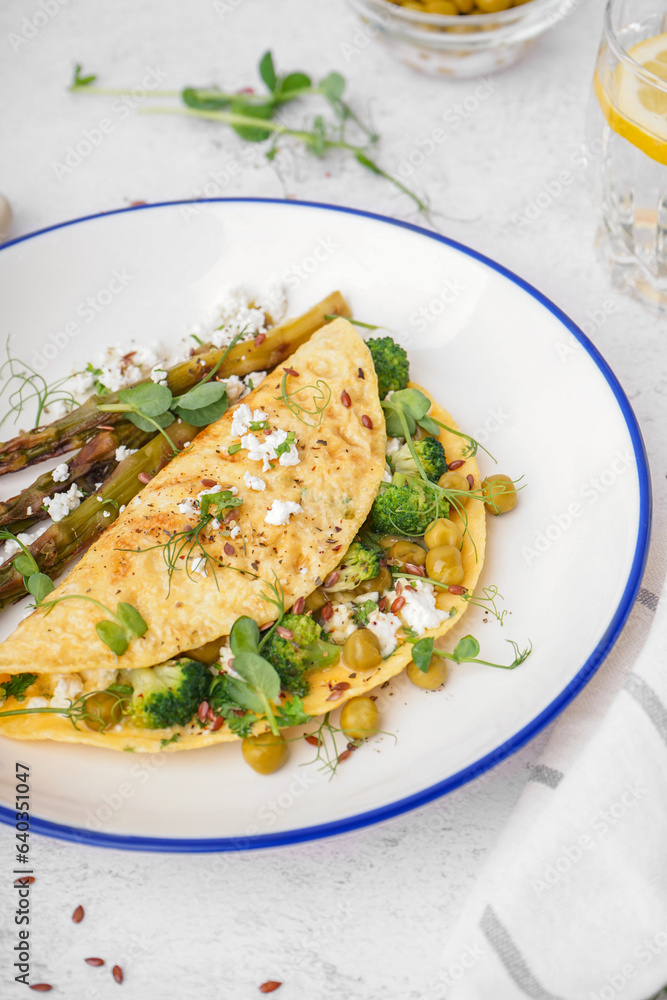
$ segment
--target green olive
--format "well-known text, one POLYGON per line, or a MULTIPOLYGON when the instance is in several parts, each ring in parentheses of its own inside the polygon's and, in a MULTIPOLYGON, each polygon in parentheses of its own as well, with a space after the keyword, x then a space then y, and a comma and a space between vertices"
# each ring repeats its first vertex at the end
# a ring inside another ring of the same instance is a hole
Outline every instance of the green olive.
MULTIPOLYGON (((393 586, 393 581, 391 573, 387 567, 383 565, 380 569, 378 576, 362 582, 354 591, 355 595, 358 596, 362 594, 376 592, 381 593, 389 589, 393 586)), ((335 596, 340 597, 340 595, 335 596)))
POLYGON ((87 697, 84 702, 86 713, 93 717, 85 719, 86 726, 91 730, 99 732, 119 723, 123 714, 123 701, 116 695, 103 692, 96 692, 87 697))
POLYGON ((305 598, 305 604, 304 606, 306 611, 318 611, 327 603, 328 599, 324 592, 321 588, 318 588, 305 598))
MULTIPOLYGON (((448 471, 442 475, 438 481, 438 485, 445 490, 453 490, 461 492, 470 492, 470 485, 467 479, 458 472, 454 472, 448 471)), ((456 500, 457 504, 466 504, 468 499, 467 497, 456 496, 456 500)))
POLYGON ((439 518, 430 524, 424 536, 424 540, 429 550, 444 545, 452 545, 461 550, 463 539, 462 533, 458 526, 450 520, 445 518, 439 518))
POLYGON ((430 550, 427 556, 426 563, 427 576, 432 579, 444 584, 451 585, 462 584, 464 573, 460 551, 452 545, 442 545, 430 550))
POLYGON ((276 735, 268 731, 259 735, 244 738, 242 744, 242 751, 244 759, 248 765, 260 774, 272 774, 284 765, 288 756, 288 748, 282 734, 276 735))
POLYGON ((484 497, 486 509, 491 513, 496 515, 508 512, 516 506, 517 500, 517 493, 513 482, 507 475, 496 474, 487 477, 482 484, 482 490, 484 497))
POLYGON ((341 712, 340 726, 348 740, 361 741, 377 733, 379 721, 379 712, 374 701, 367 697, 355 697, 345 704, 341 712))
POLYGON ((379 639, 368 629, 363 628, 355 630, 346 640, 343 647, 343 658, 348 667, 355 671, 361 671, 371 669, 379 665, 382 661, 379 639))
POLYGON ((219 638, 192 649, 181 655, 194 659, 207 665, 211 665, 219 661, 222 639, 219 638))
POLYGON ((427 672, 422 672, 411 659, 407 667, 407 675, 410 681, 417 687, 428 690, 435 690, 440 687, 445 683, 447 675, 447 668, 445 659, 439 656, 433 655, 430 661, 427 672))
POLYGON ((389 555, 392 559, 401 564, 410 563, 416 565, 424 565, 426 560, 426 552, 422 547, 412 542, 406 540, 396 541, 389 550, 389 555))
POLYGON ((455 3, 458 9, 459 13, 464 14, 469 14, 472 10, 474 6, 474 0, 454 0, 455 3))

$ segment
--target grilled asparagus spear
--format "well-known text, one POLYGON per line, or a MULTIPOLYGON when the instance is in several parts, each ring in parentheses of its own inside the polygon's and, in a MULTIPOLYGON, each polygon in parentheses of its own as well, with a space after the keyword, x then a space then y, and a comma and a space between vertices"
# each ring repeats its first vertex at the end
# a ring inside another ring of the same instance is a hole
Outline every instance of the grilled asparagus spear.
MULTIPOLYGON (((97 492, 85 500, 73 511, 60 521, 52 525, 29 548, 42 572, 53 578, 60 574, 69 561, 96 541, 107 527, 117 518, 120 506, 125 505, 142 489, 147 476, 152 477, 172 459, 173 452, 165 438, 158 434, 134 454, 120 462, 112 474, 97 492), (143 481, 138 478, 142 473, 143 481), (100 502, 99 496, 106 502, 100 502)), ((23 577, 14 567, 15 556, 0 566, 0 608, 26 595, 23 577)), ((177 448, 181 448, 201 430, 181 421, 175 421, 169 428, 169 436, 177 448)))
POLYGON ((87 494, 94 491, 95 483, 106 480, 116 463, 115 458, 116 449, 121 445, 133 449, 139 449, 153 437, 126 420, 117 424, 114 430, 99 430, 69 462, 69 474, 67 480, 55 482, 51 472, 44 473, 20 494, 0 503, 0 527, 13 526, 14 533, 24 531, 33 524, 48 517, 48 513, 43 504, 44 498, 52 496, 55 492, 66 491, 74 482, 87 494))
MULTIPOLYGON (((45 459, 82 447, 95 433, 100 424, 114 425, 122 419, 123 414, 103 412, 98 409, 98 403, 111 404, 118 402, 118 393, 111 393, 102 398, 93 395, 84 404, 62 418, 41 428, 21 434, 0 446, 0 475, 15 471, 45 459)), ((281 323, 266 334, 251 340, 239 342, 228 352, 216 374, 223 378, 235 374, 241 376, 255 371, 272 369, 292 353, 326 322, 325 315, 350 316, 350 310, 341 293, 334 292, 300 317, 281 323)), ((170 369, 168 373, 168 385, 174 396, 183 394, 208 375, 225 354, 225 350, 213 348, 200 353, 170 369)))

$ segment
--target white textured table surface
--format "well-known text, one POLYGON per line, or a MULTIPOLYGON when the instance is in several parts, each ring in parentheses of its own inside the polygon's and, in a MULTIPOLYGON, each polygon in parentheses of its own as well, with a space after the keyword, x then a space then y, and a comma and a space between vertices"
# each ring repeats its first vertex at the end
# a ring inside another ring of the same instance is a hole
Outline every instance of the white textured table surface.
MULTIPOLYGON (((70 96, 65 90, 76 60, 112 85, 137 84, 150 67, 164 73, 163 89, 216 81, 229 89, 256 82, 255 67, 261 53, 271 46, 281 66, 323 74, 334 67, 347 75, 354 104, 372 111, 383 138, 382 163, 396 170, 449 111, 446 139, 410 178, 430 198, 441 231, 497 259, 540 288, 589 333, 622 381, 643 427, 655 479, 657 515, 664 516, 667 438, 661 433, 667 378, 664 325, 613 290, 592 252, 597 216, 590 202, 580 153, 592 66, 601 27, 601 0, 573 0, 573 14, 541 40, 522 63, 491 80, 490 94, 464 119, 457 109, 478 83, 428 80, 402 67, 374 43, 347 53, 359 26, 341 0, 229 0, 225 2, 161 0, 4 0, 0 12, 0 103, 2 110, 0 188, 14 204, 14 236, 77 216, 120 207, 136 200, 159 201, 196 196, 218 171, 218 195, 282 196, 279 181, 262 159, 232 176, 227 169, 241 145, 217 127, 168 118, 117 115, 112 133, 72 172, 55 171, 54 163, 108 112, 105 100, 70 96), (558 177, 565 169, 572 179, 558 194, 558 177)), ((427 998, 443 943, 547 736, 542 736, 473 784, 418 812, 334 841, 241 856, 166 856, 105 851, 34 837, 32 858, 39 876, 33 890, 33 982, 53 982, 67 999, 217 997, 252 998, 266 979, 283 980, 280 999, 311 998, 427 998), (81 958, 99 954, 126 969, 122 995, 106 970, 89 969, 81 958), (77 903, 86 907, 86 920, 77 927, 69 918, 77 903)), ((408 199, 348 161, 318 162, 301 156, 287 182, 289 193, 299 198, 346 204, 418 222, 408 199)), ((23 995, 11 982, 13 831, 0 828, 0 977, 2 998, 23 995)))

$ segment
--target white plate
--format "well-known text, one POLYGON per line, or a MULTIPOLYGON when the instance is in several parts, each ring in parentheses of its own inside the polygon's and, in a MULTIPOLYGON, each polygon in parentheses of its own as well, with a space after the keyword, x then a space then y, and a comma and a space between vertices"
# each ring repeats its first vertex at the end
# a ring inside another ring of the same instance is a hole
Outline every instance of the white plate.
MULTIPOLYGON (((482 585, 497 584, 510 612, 502 628, 473 608, 452 638, 472 631, 480 640, 485 659, 508 658, 506 638, 533 642, 534 653, 512 673, 472 664, 453 669, 445 690, 425 694, 401 677, 381 692, 382 725, 398 739, 378 737, 341 766, 333 781, 309 764, 313 748, 295 744, 288 765, 268 779, 247 769, 236 744, 175 755, 131 755, 79 746, 1 741, 0 819, 13 824, 14 762, 30 764, 34 831, 106 846, 175 851, 202 851, 261 847, 317 838, 368 824, 418 806, 464 783, 516 750, 562 710, 600 665, 620 631, 639 588, 648 542, 650 515, 649 476, 642 441, 632 410, 616 379, 590 342, 553 304, 504 268, 436 235, 387 219, 327 206, 257 200, 221 201, 151 206, 78 220, 8 244, 0 254, 0 306, 3 333, 12 335, 15 354, 26 360, 49 357, 48 379, 69 372, 102 346, 131 338, 178 337, 208 312, 226 288, 242 283, 259 290, 273 277, 288 282, 291 314, 297 314, 336 287, 344 291, 358 319, 392 328, 409 350, 413 375, 498 457, 498 469, 526 481, 516 512, 491 521, 482 585)), ((35 477, 31 470, 0 482, 3 497, 35 477)), ((17 610, 1 615, 2 639, 19 619, 17 610)), ((495 468, 480 452, 483 472, 495 468)))

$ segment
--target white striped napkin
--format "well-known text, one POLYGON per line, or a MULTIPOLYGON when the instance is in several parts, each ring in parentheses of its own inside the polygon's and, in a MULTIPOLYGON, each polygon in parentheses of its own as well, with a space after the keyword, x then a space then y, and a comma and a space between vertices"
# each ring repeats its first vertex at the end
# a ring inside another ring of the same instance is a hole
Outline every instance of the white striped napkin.
POLYGON ((649 1000, 667 984, 667 587, 663 588, 667 534, 656 530, 642 590, 619 642, 591 682, 558 720, 542 760, 532 769, 532 778, 484 869, 446 947, 439 975, 427 993, 430 1000, 649 1000))

